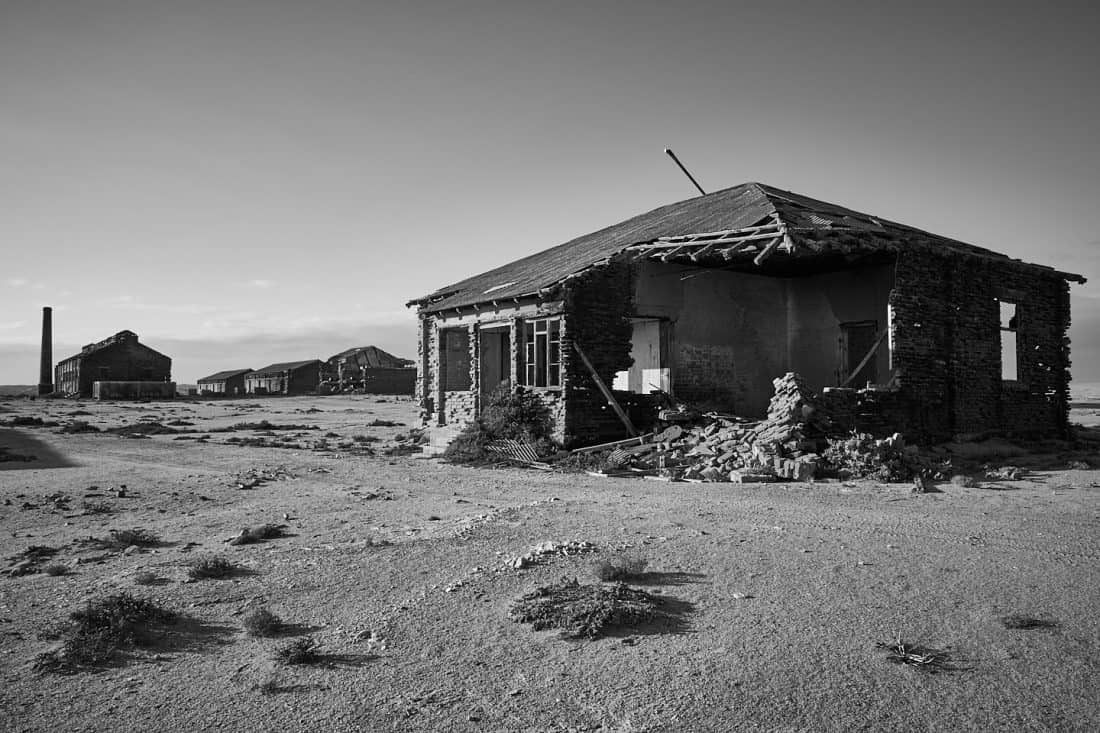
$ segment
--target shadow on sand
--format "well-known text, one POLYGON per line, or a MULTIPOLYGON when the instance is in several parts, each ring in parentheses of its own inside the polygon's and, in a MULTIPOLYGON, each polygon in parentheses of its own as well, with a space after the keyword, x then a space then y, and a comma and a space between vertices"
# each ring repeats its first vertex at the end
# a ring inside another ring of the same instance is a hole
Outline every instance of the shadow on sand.
POLYGON ((66 468, 78 465, 66 456, 38 438, 16 429, 0 428, 0 471, 12 470, 66 468))

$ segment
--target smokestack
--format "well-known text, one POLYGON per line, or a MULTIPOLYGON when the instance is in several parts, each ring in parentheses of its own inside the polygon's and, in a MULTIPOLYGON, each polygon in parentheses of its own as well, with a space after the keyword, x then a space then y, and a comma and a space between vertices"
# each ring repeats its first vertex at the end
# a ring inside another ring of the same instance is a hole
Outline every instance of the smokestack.
POLYGON ((52 307, 43 307, 40 376, 38 387, 38 395, 44 395, 54 392, 53 377, 52 348, 52 307))

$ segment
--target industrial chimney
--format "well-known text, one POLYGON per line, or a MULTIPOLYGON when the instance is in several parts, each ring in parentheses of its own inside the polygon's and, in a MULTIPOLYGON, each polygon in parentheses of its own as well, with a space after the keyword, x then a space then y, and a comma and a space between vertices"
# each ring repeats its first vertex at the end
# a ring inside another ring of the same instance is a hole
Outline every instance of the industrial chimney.
POLYGON ((38 395, 50 394, 54 391, 53 378, 52 347, 52 307, 43 307, 40 376, 38 387, 38 395))

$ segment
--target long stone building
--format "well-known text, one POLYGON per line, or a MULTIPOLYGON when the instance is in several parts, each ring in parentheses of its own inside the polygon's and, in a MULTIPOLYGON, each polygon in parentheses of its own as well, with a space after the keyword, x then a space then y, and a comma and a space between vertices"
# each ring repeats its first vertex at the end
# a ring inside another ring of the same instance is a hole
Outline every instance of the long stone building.
POLYGON ((487 395, 501 384, 536 392, 553 413, 558 438, 572 446, 625 436, 622 424, 595 379, 609 387, 622 409, 644 424, 657 392, 671 393, 677 400, 750 417, 764 416, 776 377, 792 370, 825 395, 838 417, 856 428, 877 432, 899 430, 920 441, 986 431, 1023 435, 1061 436, 1068 428, 1070 284, 1085 278, 763 184, 748 183, 660 208, 410 300, 419 315, 418 397, 424 425, 450 433, 475 418, 487 395))
POLYGON ((131 331, 123 330, 102 341, 84 346, 79 353, 60 362, 55 366, 54 389, 56 393, 68 396, 112 398, 161 397, 173 397, 175 388, 171 381, 171 358, 139 342, 138 335, 131 331), (95 383, 102 383, 97 391, 95 383))

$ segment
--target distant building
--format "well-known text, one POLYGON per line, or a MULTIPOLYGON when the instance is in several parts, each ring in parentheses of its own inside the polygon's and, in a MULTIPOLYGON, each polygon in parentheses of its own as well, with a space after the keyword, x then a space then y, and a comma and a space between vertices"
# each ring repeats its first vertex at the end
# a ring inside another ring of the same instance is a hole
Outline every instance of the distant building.
POLYGON ((171 381, 171 358, 139 342, 137 334, 125 329, 102 341, 84 346, 80 353, 58 363, 55 369, 54 389, 56 393, 74 397, 121 398, 156 397, 174 397, 175 386, 171 381))
POLYGON ((240 395, 245 393, 245 376, 254 370, 248 369, 238 369, 219 372, 198 380, 198 392, 204 395, 240 395))
POLYGON ((244 379, 245 393, 254 395, 273 394, 293 395, 313 393, 317 390, 320 379, 321 360, 314 359, 304 361, 273 364, 246 374, 244 379))
POLYGON ((394 356, 375 346, 351 348, 329 358, 322 367, 322 392, 357 391, 378 394, 405 394, 410 395, 414 393, 416 373, 414 361, 394 356))

